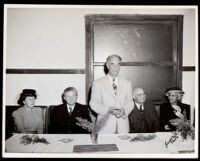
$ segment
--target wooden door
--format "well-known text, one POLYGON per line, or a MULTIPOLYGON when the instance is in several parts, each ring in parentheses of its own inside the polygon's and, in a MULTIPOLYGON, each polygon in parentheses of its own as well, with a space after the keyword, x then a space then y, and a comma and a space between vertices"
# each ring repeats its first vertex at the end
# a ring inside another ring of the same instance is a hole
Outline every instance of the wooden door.
POLYGON ((105 62, 108 55, 117 54, 122 57, 122 64, 120 72, 120 75, 132 81, 133 89, 139 86, 145 89, 147 94, 148 99, 156 104, 159 104, 165 101, 164 94, 165 89, 174 86, 182 87, 182 37, 183 15, 118 15, 94 14, 94 15, 85 15, 86 25, 86 95, 89 102, 90 96, 90 89, 93 81, 105 75, 105 62))

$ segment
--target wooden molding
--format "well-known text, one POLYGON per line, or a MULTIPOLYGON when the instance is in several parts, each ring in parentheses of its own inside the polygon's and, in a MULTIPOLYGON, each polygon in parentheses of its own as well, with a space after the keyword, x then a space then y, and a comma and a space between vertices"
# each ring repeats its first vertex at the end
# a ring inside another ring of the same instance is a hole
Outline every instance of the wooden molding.
POLYGON ((85 74, 85 69, 6 69, 6 74, 85 74))
POLYGON ((195 71, 195 66, 183 66, 182 69, 182 71, 195 71))

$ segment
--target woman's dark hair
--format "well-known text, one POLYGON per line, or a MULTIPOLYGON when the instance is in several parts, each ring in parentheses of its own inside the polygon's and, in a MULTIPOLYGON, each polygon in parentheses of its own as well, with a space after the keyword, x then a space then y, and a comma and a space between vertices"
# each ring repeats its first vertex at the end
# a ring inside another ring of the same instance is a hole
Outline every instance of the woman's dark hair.
POLYGON ((22 106, 24 105, 23 101, 25 100, 27 96, 31 96, 37 98, 36 91, 33 89, 23 89, 22 94, 21 92, 20 97, 17 103, 22 106))

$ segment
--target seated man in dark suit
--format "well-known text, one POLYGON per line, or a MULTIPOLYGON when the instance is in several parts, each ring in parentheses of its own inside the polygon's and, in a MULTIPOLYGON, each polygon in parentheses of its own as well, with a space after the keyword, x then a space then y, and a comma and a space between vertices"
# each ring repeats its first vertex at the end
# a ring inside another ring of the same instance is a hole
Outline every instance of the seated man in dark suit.
POLYGON ((153 104, 147 101, 146 103, 146 96, 145 91, 141 88, 136 88, 133 92, 134 104, 134 108, 130 114, 129 116, 130 126, 130 133, 149 133, 159 131, 159 120, 157 114, 157 113, 153 104))
POLYGON ((181 104, 181 100, 183 96, 184 92, 178 87, 171 87, 173 88, 169 88, 165 91, 165 95, 167 98, 168 102, 161 105, 160 110, 160 130, 163 131, 175 131, 176 129, 176 127, 169 123, 171 122, 168 122, 172 119, 181 118, 183 118, 184 110, 186 115, 187 120, 190 120, 190 105, 182 103, 181 104))
POLYGON ((77 100, 78 93, 76 89, 74 87, 70 87, 65 89, 62 95, 62 98, 64 103, 54 108, 52 119, 52 123, 51 127, 52 129, 52 133, 62 133, 73 134, 88 133, 88 131, 77 125, 75 124, 78 122, 76 118, 76 117, 80 117, 89 121, 91 121, 88 108, 86 105, 82 105, 76 102, 77 100))

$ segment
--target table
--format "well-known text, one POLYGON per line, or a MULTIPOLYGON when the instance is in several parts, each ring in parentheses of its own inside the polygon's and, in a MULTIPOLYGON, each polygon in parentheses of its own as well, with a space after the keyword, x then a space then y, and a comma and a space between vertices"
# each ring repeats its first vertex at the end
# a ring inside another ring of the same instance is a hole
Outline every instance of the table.
MULTIPOLYGON (((173 144, 169 144, 167 149, 165 145, 165 141, 169 139, 172 133, 168 132, 159 132, 154 134, 156 134, 156 138, 148 141, 129 142, 131 141, 129 140, 139 134, 99 134, 98 139, 98 144, 116 144, 119 150, 120 151, 99 152, 95 152, 95 154, 101 153, 102 154, 179 154, 180 151, 190 151, 194 150, 194 140, 190 139, 190 138, 186 141, 181 141, 180 136, 173 144), (132 137, 128 139, 122 139, 121 136, 127 136, 132 137)), ((92 145, 90 135, 86 134, 40 134, 37 136, 46 138, 50 143, 50 144, 39 143, 33 144, 24 145, 20 143, 20 139, 24 134, 15 134, 5 142, 5 153, 36 153, 42 154, 40 153, 70 154, 74 154, 73 149, 74 145, 86 145, 84 144, 92 145), (70 142, 66 143, 59 140, 66 139, 70 139, 74 140, 70 142)), ((146 133, 145 135, 150 135, 146 133)))

